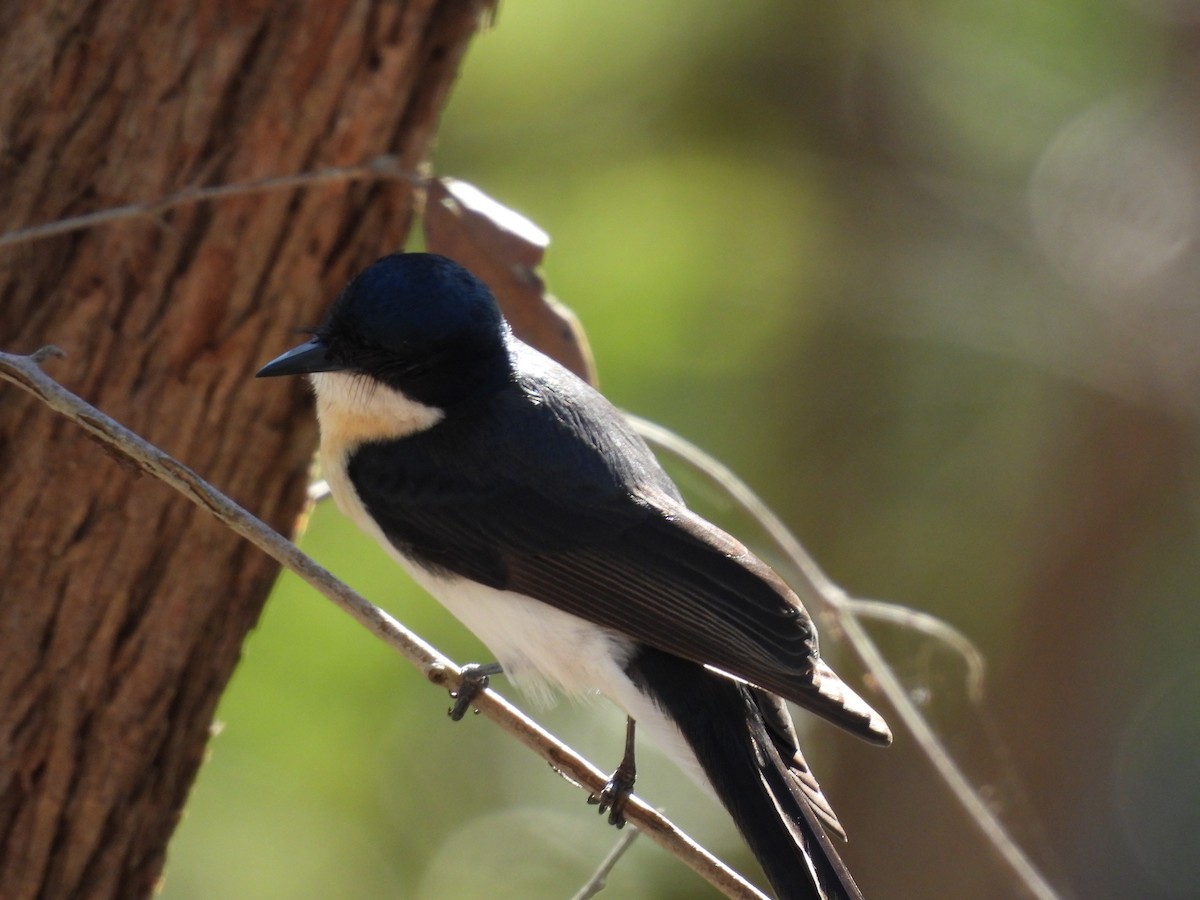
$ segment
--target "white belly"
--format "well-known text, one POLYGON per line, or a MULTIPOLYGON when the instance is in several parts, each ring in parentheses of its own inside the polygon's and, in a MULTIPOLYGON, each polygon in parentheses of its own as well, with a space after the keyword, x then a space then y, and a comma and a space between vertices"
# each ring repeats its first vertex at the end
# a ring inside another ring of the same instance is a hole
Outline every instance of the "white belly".
POLYGON ((691 750, 676 727, 625 673, 624 666, 634 648, 633 642, 619 634, 525 596, 488 587, 459 577, 439 577, 405 561, 396 551, 388 549, 419 583, 487 646, 512 682, 538 703, 547 704, 553 701, 552 687, 572 696, 599 694, 605 696, 637 722, 639 733, 655 744, 701 786, 711 792, 711 788, 691 750))
POLYGON ((508 675, 520 688, 544 703, 552 702, 551 687, 574 696, 597 692, 611 696, 616 683, 628 680, 622 668, 633 648, 632 642, 614 632, 520 594, 491 588, 456 576, 442 577, 406 562, 395 550, 391 551, 417 581, 486 645, 508 675))

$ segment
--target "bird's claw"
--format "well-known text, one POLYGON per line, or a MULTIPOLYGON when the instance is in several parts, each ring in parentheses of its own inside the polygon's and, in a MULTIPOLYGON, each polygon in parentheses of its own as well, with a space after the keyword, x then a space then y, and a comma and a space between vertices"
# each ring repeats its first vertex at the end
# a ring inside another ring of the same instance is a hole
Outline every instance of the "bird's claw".
POLYGON ((614 773, 599 794, 590 794, 587 802, 592 805, 597 805, 599 814, 609 813, 608 822, 619 829, 624 827, 626 820, 624 810, 633 791, 635 780, 634 771, 622 764, 614 773))
POLYGON ((450 696, 456 702, 447 712, 452 721, 460 721, 464 716, 477 696, 489 686, 490 675, 499 673, 500 669, 495 665, 467 664, 460 669, 461 683, 457 690, 451 691, 450 696))

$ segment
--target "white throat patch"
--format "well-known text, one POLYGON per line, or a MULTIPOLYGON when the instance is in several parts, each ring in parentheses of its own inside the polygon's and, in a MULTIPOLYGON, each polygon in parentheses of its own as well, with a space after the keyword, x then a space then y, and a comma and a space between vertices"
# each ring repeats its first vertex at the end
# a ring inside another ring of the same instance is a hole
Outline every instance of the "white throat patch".
POLYGON ((416 402, 401 392, 372 379, 343 372, 323 372, 309 375, 316 397, 316 404, 323 444, 328 436, 349 448, 367 441, 401 438, 430 428, 444 418, 445 411, 416 402))
POLYGON ((315 393, 317 413, 320 426, 320 459, 322 471, 340 508, 357 521, 354 508, 358 503, 345 471, 346 459, 356 448, 367 442, 402 438, 431 428, 444 418, 444 411, 415 401, 400 392, 376 381, 342 372, 323 372, 309 375, 315 393))

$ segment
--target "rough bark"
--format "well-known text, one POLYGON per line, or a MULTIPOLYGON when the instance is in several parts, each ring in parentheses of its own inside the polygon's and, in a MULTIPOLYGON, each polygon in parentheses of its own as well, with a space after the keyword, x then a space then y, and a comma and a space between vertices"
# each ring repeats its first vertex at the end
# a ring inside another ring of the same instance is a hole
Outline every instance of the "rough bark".
MULTIPOLYGON (((161 874, 166 846, 201 758, 214 708, 276 573, 275 566, 161 484, 138 478, 16 388, 0 387, 0 810, 0 897, 146 897, 161 874)), ((320 3, 213 3, 53 0, 0 4, 0 229, 6 231, 120 204, 151 201, 186 187, 245 181, 395 154, 406 169, 419 166, 465 45, 478 23, 483 0, 330 0, 320 3)), ((315 432, 301 386, 252 382, 255 367, 293 342, 288 332, 312 324, 352 269, 399 246, 411 222, 412 187, 390 182, 338 184, 186 205, 157 216, 0 249, 0 347, 20 353, 56 342, 70 357, 47 365, 64 383, 183 461, 277 527, 286 529, 300 506, 315 432)))

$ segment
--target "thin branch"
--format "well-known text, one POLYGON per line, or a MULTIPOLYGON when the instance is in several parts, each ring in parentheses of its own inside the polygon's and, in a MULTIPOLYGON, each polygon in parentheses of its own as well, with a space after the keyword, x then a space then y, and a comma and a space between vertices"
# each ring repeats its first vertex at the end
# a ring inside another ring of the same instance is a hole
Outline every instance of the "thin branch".
POLYGON ((156 217, 175 207, 227 197, 313 186, 320 183, 365 180, 382 180, 405 181, 416 186, 423 186, 428 180, 417 173, 400 168, 396 156, 383 155, 353 166, 333 167, 303 173, 208 187, 191 187, 151 202, 114 207, 0 234, 0 247, 32 241, 132 218, 156 217))
MULTIPOLYGON (((964 776, 913 701, 858 618, 864 602, 875 617, 886 603, 853 599, 821 570, 797 539, 756 494, 727 467, 691 443, 655 423, 627 414, 639 433, 651 443, 685 461, 719 485, 741 509, 761 524, 794 569, 798 579, 788 580, 806 606, 827 614, 845 637, 918 744, 973 821, 1031 896, 1043 900, 1058 900, 1059 896, 964 776)), ((949 643, 965 654, 972 677, 982 678, 982 671, 973 668, 971 660, 979 654, 963 637, 961 643, 953 639, 949 643)), ((919 619, 910 617, 907 621, 939 640, 956 633, 953 629, 926 629, 919 619)), ((978 683, 968 686, 972 693, 981 689, 978 683)))
POLYGON ((969 699, 976 704, 982 703, 986 667, 983 654, 968 637, 948 623, 928 613, 885 601, 847 597, 841 598, 847 612, 861 619, 873 619, 921 633, 941 643, 960 657, 966 667, 966 691, 969 699))
POLYGON ((613 848, 602 861, 600 865, 589 879, 574 896, 571 900, 588 900, 598 894, 606 887, 608 876, 625 853, 629 849, 640 833, 637 829, 632 828, 627 831, 623 832, 621 837, 613 848))
MULTIPOLYGON (((59 384, 39 367, 40 361, 63 353, 49 346, 28 357, 0 352, 0 377, 23 388, 144 471, 167 483, 308 583, 412 663, 434 684, 453 690, 461 683, 459 669, 452 661, 331 575, 293 544, 203 480, 199 475, 59 384)), ((741 900, 766 900, 765 896, 635 795, 625 807, 626 816, 632 824, 730 898, 741 900)), ((489 688, 480 693, 473 705, 502 729, 549 762, 552 767, 590 792, 599 792, 609 777, 562 743, 489 688)))

